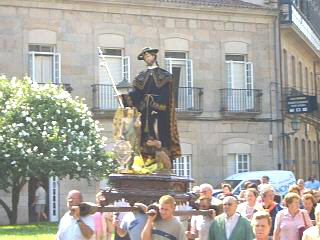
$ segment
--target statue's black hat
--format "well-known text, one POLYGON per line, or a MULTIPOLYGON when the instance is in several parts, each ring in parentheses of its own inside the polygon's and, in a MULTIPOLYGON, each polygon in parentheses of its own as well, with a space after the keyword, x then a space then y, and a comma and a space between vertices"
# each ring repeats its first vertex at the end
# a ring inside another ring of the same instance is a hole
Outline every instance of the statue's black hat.
POLYGON ((138 55, 137 59, 140 60, 144 60, 144 54, 147 53, 152 53, 157 54, 159 50, 154 48, 149 47, 145 47, 145 49, 144 47, 139 55, 138 55))

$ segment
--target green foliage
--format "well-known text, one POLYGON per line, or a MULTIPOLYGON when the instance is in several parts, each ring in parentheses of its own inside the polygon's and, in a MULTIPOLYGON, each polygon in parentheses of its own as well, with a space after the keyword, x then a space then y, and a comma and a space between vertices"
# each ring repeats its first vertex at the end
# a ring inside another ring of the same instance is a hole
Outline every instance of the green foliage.
POLYGON ((93 120, 91 113, 86 106, 81 100, 72 98, 70 94, 58 86, 49 84, 39 84, 33 83, 28 79, 19 80, 13 79, 9 80, 4 76, 0 76, 0 167, 1 171, 0 180, 0 189, 7 190, 13 182, 20 181, 30 176, 57 176, 61 178, 68 176, 75 179, 84 178, 90 180, 102 178, 107 176, 117 167, 111 153, 106 153, 104 149, 104 139, 101 135, 101 130, 98 126, 98 122, 93 120))

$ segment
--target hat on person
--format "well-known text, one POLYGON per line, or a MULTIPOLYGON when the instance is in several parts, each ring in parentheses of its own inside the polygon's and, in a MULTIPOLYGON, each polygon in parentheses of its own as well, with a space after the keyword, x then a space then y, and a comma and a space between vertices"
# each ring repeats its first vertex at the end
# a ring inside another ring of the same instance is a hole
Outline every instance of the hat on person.
POLYGON ((138 56, 137 59, 140 60, 144 60, 144 57, 145 53, 152 53, 156 54, 160 51, 158 49, 149 47, 144 47, 146 48, 143 48, 141 52, 138 56))

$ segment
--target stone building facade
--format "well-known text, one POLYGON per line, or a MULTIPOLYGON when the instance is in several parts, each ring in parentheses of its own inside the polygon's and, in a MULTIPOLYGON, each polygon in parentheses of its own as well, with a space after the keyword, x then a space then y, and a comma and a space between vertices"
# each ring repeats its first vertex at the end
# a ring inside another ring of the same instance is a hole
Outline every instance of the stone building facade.
MULTIPOLYGON (((173 73, 176 77, 178 124, 183 156, 175 161, 174 167, 176 174, 194 178, 196 184, 207 182, 215 185, 225 177, 236 172, 277 169, 283 167, 281 110, 279 106, 280 98, 280 77, 279 60, 277 56, 278 40, 277 9, 273 1, 261 1, 254 4, 250 1, 231 0, 225 1, 190 0, 186 1, 174 0, 129 0, 115 1, 111 0, 69 1, 5 0, 0 2, 0 72, 4 72, 9 76, 21 76, 28 74, 37 82, 48 82, 69 84, 73 88, 72 95, 84 98, 103 127, 105 136, 109 138, 107 149, 112 149, 112 116, 117 106, 108 77, 100 66, 97 48, 101 47, 116 81, 131 80, 140 71, 145 68, 143 62, 137 60, 136 56, 143 47, 148 46, 159 48, 159 64, 173 73)), ((99 183, 89 186, 84 182, 49 179, 49 210, 52 221, 57 220, 66 209, 66 193, 73 188, 81 189, 85 194, 85 200, 94 201, 94 194, 99 188, 99 183), (54 189, 57 194, 54 199, 54 189)), ((22 193, 19 208, 19 223, 28 222, 29 193, 27 185, 22 193)), ((5 212, 0 208, 0 224, 6 224, 5 212)))
POLYGON ((301 96, 314 98, 316 108, 319 100, 320 68, 320 31, 319 27, 320 13, 320 6, 319 1, 280 1, 280 42, 281 50, 280 52, 282 64, 281 66, 282 74, 283 117, 284 131, 282 135, 284 142, 284 158, 285 168, 294 172, 297 178, 308 179, 312 174, 319 178, 319 125, 320 121, 319 108, 307 113, 304 113, 305 109, 301 108, 295 109, 297 111, 287 109, 285 105, 288 97, 293 98, 301 96), (296 121, 300 122, 300 127, 295 130, 291 124, 296 121))

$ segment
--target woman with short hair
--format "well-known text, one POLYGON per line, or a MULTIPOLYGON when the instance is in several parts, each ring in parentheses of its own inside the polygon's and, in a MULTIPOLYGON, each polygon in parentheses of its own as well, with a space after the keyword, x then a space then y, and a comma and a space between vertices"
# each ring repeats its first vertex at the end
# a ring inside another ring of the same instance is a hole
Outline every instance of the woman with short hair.
POLYGON ((288 193, 284 199, 285 205, 286 203, 287 208, 282 210, 277 214, 275 222, 274 236, 274 240, 301 240, 301 235, 300 235, 303 230, 308 228, 312 226, 311 220, 307 211, 303 209, 299 209, 301 199, 299 195, 295 193, 288 193))

